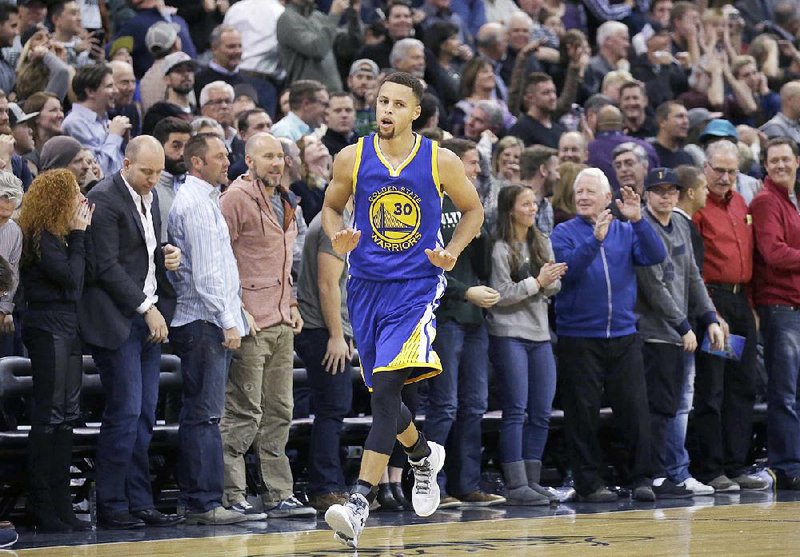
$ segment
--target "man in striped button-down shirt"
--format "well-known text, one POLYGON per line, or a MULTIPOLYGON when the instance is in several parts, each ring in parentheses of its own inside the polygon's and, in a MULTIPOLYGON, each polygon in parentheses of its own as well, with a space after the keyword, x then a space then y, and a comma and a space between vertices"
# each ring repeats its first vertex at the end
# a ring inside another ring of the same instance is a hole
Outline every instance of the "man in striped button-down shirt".
POLYGON ((229 165, 225 144, 214 134, 197 134, 186 144, 184 156, 190 174, 176 195, 168 220, 168 235, 171 243, 179 247, 184 255, 181 265, 170 277, 177 294, 177 306, 172 323, 171 339, 181 360, 183 380, 183 408, 181 413, 179 441, 181 454, 178 475, 182 501, 186 504, 187 524, 229 524, 248 520, 245 516, 222 507, 223 483, 223 456, 219 422, 224 408, 225 388, 231 351, 239 347, 241 338, 251 327, 251 317, 244 312, 240 296, 240 281, 226 223, 219 207, 220 184, 227 183, 226 173, 229 165))

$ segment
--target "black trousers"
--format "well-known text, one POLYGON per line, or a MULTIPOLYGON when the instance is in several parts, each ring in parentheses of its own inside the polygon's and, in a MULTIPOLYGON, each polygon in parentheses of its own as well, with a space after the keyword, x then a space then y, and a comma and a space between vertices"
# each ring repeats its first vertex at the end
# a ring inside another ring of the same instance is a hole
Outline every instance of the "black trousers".
POLYGON ((651 450, 648 406, 642 355, 642 344, 638 334, 608 339, 560 336, 558 341, 559 375, 560 389, 565 416, 565 434, 577 492, 585 496, 606 484, 600 474, 601 454, 598 438, 599 413, 604 393, 610 402, 616 422, 621 429, 632 457, 631 469, 634 485, 646 481, 651 472, 651 450))
POLYGON ((696 358, 696 371, 693 422, 697 439, 697 454, 692 457, 694 475, 701 481, 707 482, 724 473, 730 476, 740 475, 746 467, 752 434, 753 406, 755 399, 756 354, 757 335, 755 321, 744 292, 734 293, 711 286, 709 292, 718 312, 729 324, 731 333, 745 337, 746 341, 741 360, 737 361, 721 358, 699 351, 696 358))
POLYGON ((650 424, 652 455, 652 473, 654 477, 666 477, 665 465, 666 449, 665 441, 667 428, 670 419, 675 417, 681 400, 681 389, 683 381, 684 359, 682 346, 670 344, 645 342, 643 346, 643 353, 648 403, 650 414, 650 424))
POLYGON ((82 358, 80 341, 77 334, 60 336, 39 328, 28 326, 23 330, 23 337, 31 362, 33 381, 33 410, 31 424, 36 425, 48 425, 71 424, 79 418, 80 391, 82 382, 82 358))

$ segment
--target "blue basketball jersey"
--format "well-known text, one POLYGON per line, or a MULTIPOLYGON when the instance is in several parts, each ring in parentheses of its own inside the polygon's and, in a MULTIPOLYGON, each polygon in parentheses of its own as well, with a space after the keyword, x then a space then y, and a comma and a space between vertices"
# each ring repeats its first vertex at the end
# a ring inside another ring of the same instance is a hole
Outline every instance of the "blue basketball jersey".
POLYGON ((353 172, 354 202, 354 228, 361 231, 361 238, 355 249, 349 253, 349 272, 351 276, 374 281, 400 280, 436 276, 442 273, 441 269, 431 264, 424 250, 444 246, 440 232, 442 192, 438 174, 438 144, 416 133, 413 148, 407 159, 395 169, 380 151, 378 136, 374 134, 360 138, 357 144, 356 160, 353 172))

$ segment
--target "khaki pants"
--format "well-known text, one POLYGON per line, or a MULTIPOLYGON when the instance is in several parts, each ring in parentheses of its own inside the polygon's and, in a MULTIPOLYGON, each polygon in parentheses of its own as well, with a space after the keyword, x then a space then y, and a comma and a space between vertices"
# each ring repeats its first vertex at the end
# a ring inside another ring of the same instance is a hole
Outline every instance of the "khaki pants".
POLYGON ((293 480, 289 462, 285 452, 293 411, 293 333, 288 325, 278 325, 260 331, 256 337, 247 336, 242 339, 241 347, 233 354, 227 382, 224 413, 220 423, 224 457, 224 490, 223 505, 230 506, 246 499, 246 481, 244 455, 253 444, 259 461, 261 477, 266 488, 263 498, 266 503, 274 503, 293 495, 293 480))

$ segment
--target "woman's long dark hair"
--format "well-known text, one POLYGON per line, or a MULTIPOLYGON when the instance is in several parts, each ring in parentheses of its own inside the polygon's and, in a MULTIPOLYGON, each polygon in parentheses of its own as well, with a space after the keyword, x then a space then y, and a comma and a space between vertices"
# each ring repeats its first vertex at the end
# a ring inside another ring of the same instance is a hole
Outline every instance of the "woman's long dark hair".
POLYGON ((545 238, 535 225, 529 228, 525 240, 530 256, 530 264, 528 272, 524 272, 525 260, 516 245, 517 241, 514 234, 514 227, 511 213, 512 213, 518 197, 526 188, 519 185, 511 185, 501 189, 498 196, 497 209, 497 228, 494 241, 503 241, 508 245, 511 256, 510 267, 512 277, 537 276, 542 266, 548 261, 549 257, 545 238))

